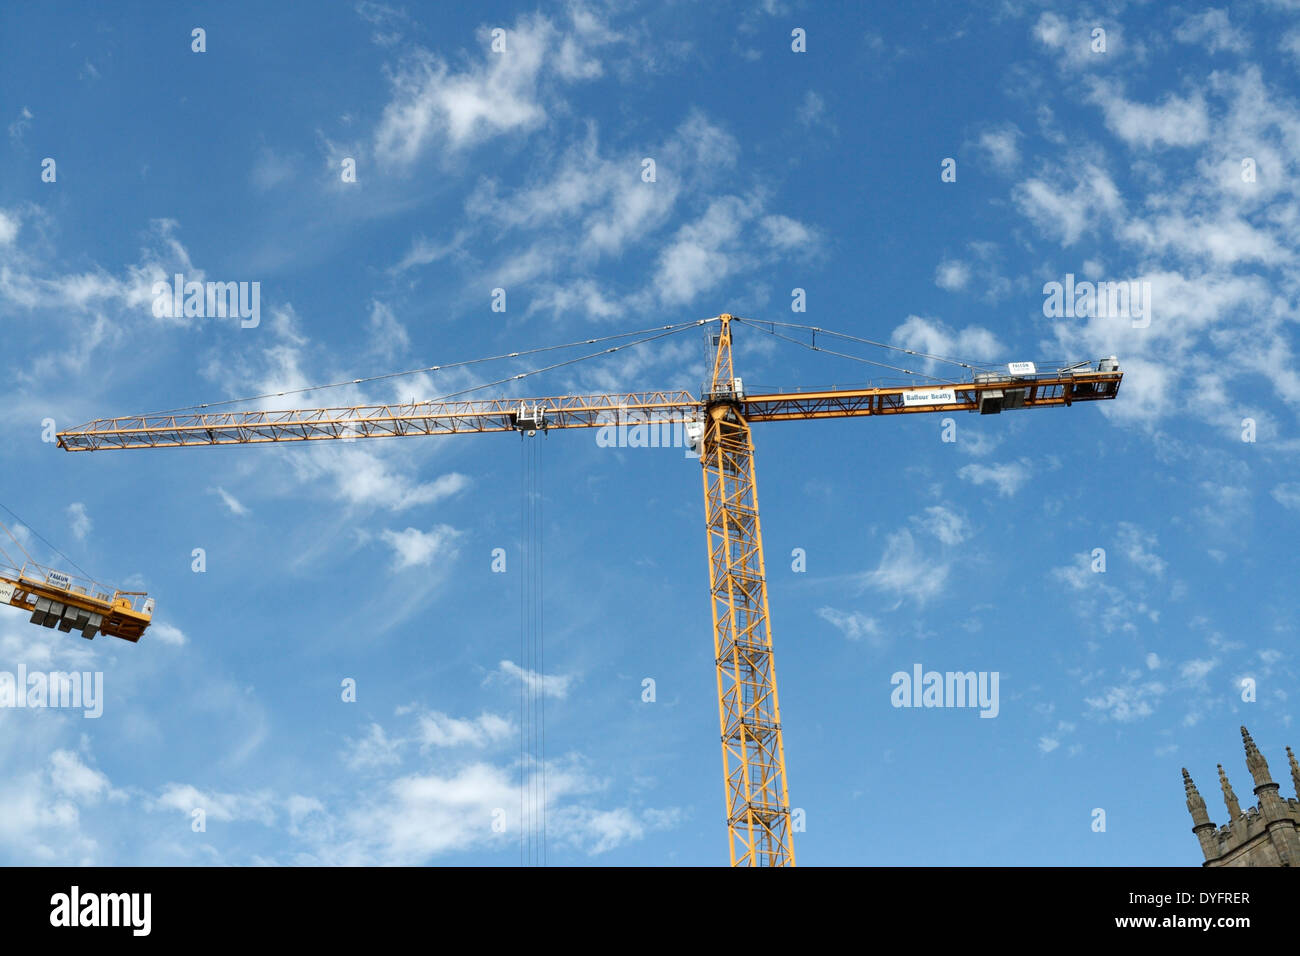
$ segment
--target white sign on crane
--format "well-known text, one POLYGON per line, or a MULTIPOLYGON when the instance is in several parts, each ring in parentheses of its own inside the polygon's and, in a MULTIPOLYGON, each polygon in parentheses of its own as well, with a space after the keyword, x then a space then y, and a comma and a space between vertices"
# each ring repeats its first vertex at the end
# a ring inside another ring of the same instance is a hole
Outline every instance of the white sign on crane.
POLYGON ((944 389, 915 389, 902 392, 904 406, 955 404, 955 391, 951 388, 944 389))

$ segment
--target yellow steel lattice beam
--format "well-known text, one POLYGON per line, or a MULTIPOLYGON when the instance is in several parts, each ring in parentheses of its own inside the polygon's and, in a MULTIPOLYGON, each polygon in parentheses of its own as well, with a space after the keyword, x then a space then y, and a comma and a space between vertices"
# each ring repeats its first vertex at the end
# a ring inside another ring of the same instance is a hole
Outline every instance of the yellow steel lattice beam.
POLYGON ((737 394, 732 377, 729 316, 723 316, 711 392, 714 402, 709 408, 701 449, 717 683, 730 859, 733 866, 793 866, 795 862, 765 575, 751 433, 735 399, 737 394))

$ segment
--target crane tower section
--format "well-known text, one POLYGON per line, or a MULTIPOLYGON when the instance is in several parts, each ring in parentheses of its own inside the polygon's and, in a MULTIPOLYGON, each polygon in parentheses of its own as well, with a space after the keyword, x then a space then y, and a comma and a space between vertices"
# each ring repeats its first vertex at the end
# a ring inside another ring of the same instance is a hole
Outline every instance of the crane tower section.
POLYGON ((701 451, 705 504, 710 589, 730 857, 733 866, 794 866, 786 775, 754 465, 754 453, 750 428, 740 410, 744 387, 732 376, 730 317, 724 314, 718 340, 701 451))

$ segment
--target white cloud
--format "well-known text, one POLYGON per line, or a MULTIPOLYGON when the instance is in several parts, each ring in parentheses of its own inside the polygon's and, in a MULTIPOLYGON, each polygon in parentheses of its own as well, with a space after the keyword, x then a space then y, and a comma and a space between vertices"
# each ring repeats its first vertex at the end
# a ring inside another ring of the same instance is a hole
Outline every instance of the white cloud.
POLYGON ((679 229, 670 243, 660 254, 655 281, 655 286, 662 301, 671 305, 681 305, 690 302, 734 273, 746 267, 749 251, 741 239, 743 225, 753 218, 757 210, 757 204, 732 195, 713 201, 703 216, 679 229))
POLYGON ((1226 9, 1213 8, 1199 14, 1191 16, 1176 29, 1174 35, 1176 39, 1183 43, 1197 43, 1205 46, 1210 53, 1225 51, 1244 53, 1249 47, 1249 43, 1244 33, 1231 24, 1226 9))
POLYGON ((71 532, 78 541, 84 542, 94 525, 88 514, 84 503, 76 502, 69 505, 67 509, 71 532))
POLYGON ((380 537, 393 548, 396 557, 394 568, 399 570, 415 566, 427 566, 437 559, 445 559, 454 556, 454 543, 460 532, 447 525, 439 525, 427 532, 411 527, 399 532, 385 528, 380 537))
POLYGON ((628 807, 621 807, 610 810, 602 810, 590 807, 571 807, 559 812, 556 821, 566 842, 576 845, 592 856, 604 853, 628 842, 642 840, 648 831, 670 828, 679 822, 682 814, 676 810, 644 810, 640 812, 628 807))
MULTIPOLYGON (((910 314, 891 334, 891 344, 915 351, 961 361, 977 361, 995 358, 1005 351, 993 332, 978 326, 968 326, 959 332, 952 329, 940 321, 910 314)), ((955 366, 926 359, 926 368, 932 370, 939 368, 951 373, 955 366)))
POLYGON ((368 326, 373 352, 389 359, 401 355, 409 349, 410 342, 407 330, 396 317, 391 308, 385 304, 376 300, 372 302, 368 326))
POLYGON ((833 126, 826 117, 826 109, 824 99, 816 92, 809 90, 805 94, 796 111, 796 118, 800 125, 810 128, 819 125, 825 124, 833 129, 833 126))
POLYGON ((94 802, 110 791, 109 779, 102 773, 87 766, 76 753, 68 750, 58 749, 51 754, 51 780, 55 790, 80 803, 94 802))
POLYGON ((681 306, 740 276, 785 260, 816 255, 822 245, 822 235, 809 224, 768 209, 762 187, 744 195, 718 191, 735 189, 736 140, 695 110, 666 139, 615 153, 601 150, 595 127, 552 159, 548 157, 523 187, 507 190, 495 179, 483 179, 465 203, 473 227, 444 242, 420 237, 392 272, 444 258, 480 239, 489 242, 497 259, 481 266, 478 281, 489 287, 530 284, 528 315, 541 312, 600 320, 654 308, 681 306), (618 259, 635 247, 641 259, 653 263, 649 278, 630 288, 592 274, 601 261, 618 259), (646 159, 654 163, 654 180, 647 181, 646 159), (670 234, 663 231, 677 216, 679 222, 670 234))
POLYGON ((0 209, 0 245, 8 245, 13 243, 19 233, 20 221, 17 215, 0 209))
POLYGON ((423 236, 416 237, 413 241, 411 247, 402 259, 387 271, 394 274, 403 272, 413 267, 426 265, 447 258, 459 249, 465 235, 460 234, 446 243, 437 243, 423 236))
POLYGON ((760 227, 764 230, 772 247, 779 250, 786 250, 810 246, 816 242, 816 232, 808 226, 784 215, 769 215, 763 217, 759 222, 760 227))
POLYGON ((473 719, 454 718, 437 711, 431 711, 420 716, 418 721, 420 742, 423 747, 455 747, 462 746, 483 747, 510 737, 517 729, 508 718, 486 712, 473 719))
POLYGON ((221 499, 226 508, 234 515, 239 516, 244 516, 250 513, 249 509, 221 487, 214 489, 221 499))
POLYGON ((39 738, 39 743, 28 752, 33 759, 26 764, 33 769, 24 772, 15 764, 13 746, 21 741, 11 739, 5 753, 7 771, 0 785, 0 845, 10 850, 14 859, 21 863, 90 865, 96 862, 99 846, 83 825, 81 806, 97 804, 104 798, 123 799, 125 795, 112 789, 106 776, 86 764, 76 752, 52 741, 60 739, 47 733, 53 728, 30 725, 21 742, 34 743, 33 738, 39 738), (41 748, 51 743, 52 747, 41 752, 41 748))
POLYGON ((974 463, 964 466, 957 472, 960 477, 978 486, 989 485, 995 487, 999 495, 1005 497, 1014 496, 1030 477, 1030 470, 1027 464, 1023 461, 989 465, 974 463))
POLYGON ((1160 612, 1139 598, 1129 597, 1123 589, 1106 581, 1114 575, 1094 571, 1094 559, 1089 551, 1076 555, 1072 564, 1051 569, 1051 576, 1068 587, 1077 600, 1079 617, 1091 627, 1098 625, 1108 633, 1118 630, 1122 632, 1136 634, 1141 623, 1148 621, 1152 624, 1158 623, 1160 612))
POLYGON ((259 153, 250 177, 254 185, 260 190, 265 191, 295 178, 297 174, 295 161, 290 157, 279 154, 264 146, 259 153))
POLYGON ((188 643, 188 638, 180 629, 168 623, 155 621, 151 623, 147 633, 149 637, 164 644, 175 646, 180 646, 188 643))
MULTIPOLYGON (((336 822, 330 839, 319 841, 315 851, 321 862, 332 865, 351 864, 417 865, 444 853, 478 847, 506 847, 517 840, 519 781, 512 770, 477 761, 447 771, 399 776, 336 822), (491 823, 503 813, 508 832, 496 832, 491 823)), ((605 809, 568 802, 574 795, 595 789, 600 784, 569 763, 554 762, 547 767, 548 837, 558 845, 571 846, 594 856, 643 837, 649 830, 673 827, 680 818, 680 811, 621 807, 605 809)))
POLYGON ((195 809, 203 810, 208 820, 222 822, 253 821, 269 826, 273 824, 275 816, 272 795, 266 791, 236 794, 202 790, 190 784, 168 783, 158 797, 146 805, 152 810, 176 810, 189 818, 195 809))
POLYGON ((402 741, 390 739, 381 725, 371 721, 365 737, 355 741, 348 738, 343 758, 348 767, 354 770, 389 766, 399 764, 401 760, 402 741))
POLYGON ((970 281, 971 273, 970 266, 959 260, 944 259, 938 266, 935 273, 935 282, 937 286, 949 291, 959 291, 965 288, 970 281))
MULTIPOLYGON (((517 731, 516 725, 506 716, 485 712, 474 718, 456 718, 436 710, 417 712, 414 729, 409 737, 390 737, 380 724, 373 722, 369 725, 366 736, 357 740, 347 740, 343 755, 344 760, 351 769, 370 769, 396 766, 402 762, 405 749, 411 744, 417 745, 422 752, 432 748, 484 748, 512 737, 517 731)), ((415 708, 398 708, 398 714, 408 713, 415 708)))
POLYGON ((442 853, 490 843, 494 839, 491 824, 496 809, 518 806, 518 784, 505 769, 478 762, 448 772, 402 776, 388 783, 375 797, 347 814, 343 823, 351 839, 345 843, 320 848, 328 863, 373 862, 412 866, 442 853), (329 859, 336 853, 343 859, 329 859))
MULTIPOLYGON (((1064 721, 1058 721, 1055 731, 1050 735, 1045 735, 1039 739, 1038 748, 1044 754, 1052 752, 1059 748, 1062 739, 1075 731, 1076 727, 1075 723, 1064 721)), ((1069 752, 1072 756, 1078 752, 1078 746, 1070 748, 1069 752)))
POLYGON ((1205 102, 1199 94, 1184 98, 1168 93, 1159 105, 1148 105, 1126 100, 1118 83, 1098 80, 1093 83, 1090 99, 1102 108, 1107 127, 1128 144, 1150 149, 1160 146, 1188 147, 1204 142, 1210 134, 1210 121, 1205 102))
POLYGON ((16 143, 20 143, 26 131, 30 126, 34 115, 27 106, 21 107, 17 118, 8 125, 8 136, 16 143))
POLYGON ((568 82, 593 78, 602 74, 602 66, 593 51, 622 38, 602 25, 592 12, 576 5, 571 8, 572 29, 562 32, 547 18, 538 14, 521 16, 505 33, 505 51, 494 51, 490 27, 479 30, 482 54, 462 70, 454 70, 437 55, 418 48, 389 73, 393 97, 384 109, 374 135, 374 153, 383 164, 408 165, 437 144, 460 150, 501 134, 533 129, 545 122, 548 112, 547 65, 552 76, 568 82))
MULTIPOLYGON (((508 680, 525 682, 532 694, 540 690, 547 697, 562 699, 566 697, 570 686, 575 680, 575 676, 555 674, 543 675, 531 670, 525 670, 509 660, 501 660, 499 664, 499 669, 495 676, 504 675, 508 680)), ((488 675, 490 679, 495 675, 488 675)))
POLYGON ((849 640, 857 641, 865 639, 874 646, 882 643, 883 637, 878 623, 875 619, 858 612, 842 612, 830 607, 823 607, 816 610, 817 615, 837 629, 849 640))
POLYGON ((376 452, 354 447, 312 448, 314 454, 293 456, 292 466, 300 479, 313 481, 323 477, 333 478, 335 495, 351 505, 383 508, 397 512, 417 506, 433 504, 461 492, 470 483, 465 475, 453 472, 441 476, 432 482, 415 483, 404 474, 397 471, 376 452))
POLYGON ((977 457, 990 454, 1002 445, 1002 438, 999 434, 967 427, 958 436, 957 446, 962 452, 977 457))
POLYGON ((1133 683, 1106 688, 1100 696, 1085 698, 1085 702, 1091 710, 1118 722, 1126 723, 1135 721, 1153 714, 1159 698, 1166 693, 1166 687, 1157 681, 1144 683, 1133 683))
POLYGON ((1271 494, 1274 499, 1285 508, 1292 510, 1300 511, 1300 483, 1290 482, 1285 482, 1277 485, 1272 489, 1271 494))
POLYGON ((1300 63, 1300 28, 1295 28, 1285 33, 1282 37, 1279 43, 1279 48, 1285 53, 1298 63, 1300 63))
POLYGON ((994 170, 1004 174, 1013 173, 1020 161, 1018 143, 1021 133, 1014 124, 1005 124, 1000 126, 983 131, 977 142, 977 148, 983 153, 994 170))
POLYGON ((888 536, 886 548, 878 567, 862 576, 863 583, 875 589, 892 592, 901 598, 909 597, 921 604, 939 594, 945 588, 951 564, 920 553, 909 530, 902 529, 888 536))
POLYGON ((577 314, 596 319, 606 319, 624 314, 622 306, 608 291, 592 279, 579 279, 566 286, 547 286, 531 299, 529 310, 545 309, 557 314, 577 314))
POLYGON ((1117 188, 1107 172, 1088 162, 1077 174, 1060 173, 1055 177, 1073 181, 1068 187, 1061 188, 1042 178, 1032 177, 1017 185, 1013 191, 1013 200, 1017 208, 1046 234, 1058 238, 1063 246, 1071 246, 1081 238, 1085 232, 1096 228, 1104 217, 1122 214, 1123 203, 1117 188))
POLYGON ((545 119, 545 110, 536 98, 537 76, 541 68, 549 22, 539 18, 509 32, 514 48, 509 54, 485 54, 491 58, 464 73, 453 73, 440 58, 424 50, 413 53, 390 76, 394 96, 383 111, 374 139, 375 154, 383 164, 410 164, 439 138, 453 148, 459 148, 495 134, 538 125, 545 119))
POLYGON ((1117 527, 1116 536, 1120 549, 1131 562, 1148 573, 1158 577, 1163 575, 1167 563, 1152 550, 1157 544, 1156 535, 1144 532, 1136 525, 1126 522, 1120 522, 1117 527))
POLYGON ((1129 44, 1118 23, 1100 21, 1091 15, 1071 22, 1052 12, 1043 12, 1032 28, 1033 37, 1051 53, 1062 70, 1076 70, 1081 68, 1104 69, 1117 61, 1123 62, 1143 58, 1145 50, 1139 44, 1129 44), (1093 50, 1093 31, 1099 28, 1105 29, 1105 52, 1093 50))
POLYGON ((1124 239, 1151 253, 1174 253, 1219 266, 1258 262, 1267 265, 1280 265, 1293 260, 1294 253, 1282 245, 1264 229, 1258 228, 1228 212, 1220 211, 1212 214, 1189 216, 1179 211, 1126 222, 1119 231, 1124 239))
POLYGON ((942 506, 930 506, 925 509, 924 517, 912 518, 919 527, 938 538, 943 544, 951 546, 959 544, 969 537, 969 525, 965 518, 942 506))
POLYGON ((1217 659, 1194 659, 1184 662, 1180 667, 1180 676, 1186 683, 1194 685, 1201 684, 1211 671, 1217 667, 1219 662, 1217 659))

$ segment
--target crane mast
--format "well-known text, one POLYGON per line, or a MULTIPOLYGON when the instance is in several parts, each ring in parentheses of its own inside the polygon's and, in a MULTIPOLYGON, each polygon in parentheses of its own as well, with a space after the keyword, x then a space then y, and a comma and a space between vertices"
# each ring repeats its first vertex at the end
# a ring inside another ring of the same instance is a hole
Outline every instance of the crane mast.
POLYGON ((542 430, 684 423, 691 443, 699 449, 702 467, 709 579, 730 857, 733 866, 794 866, 795 859, 756 483, 751 427, 754 423, 971 411, 994 415, 1010 409, 1057 407, 1115 398, 1123 377, 1115 357, 1041 373, 1030 363, 1016 363, 1001 371, 974 371, 971 381, 945 382, 926 388, 895 386, 747 394, 732 362, 732 322, 755 324, 726 314, 692 324, 718 323, 710 379, 699 398, 681 390, 456 402, 438 401, 291 410, 211 412, 200 406, 183 412, 97 420, 58 435, 59 446, 69 451, 280 443, 326 440, 542 430))
POLYGON ((706 418, 701 449, 708 552, 709 577, 730 854, 732 866, 794 866, 791 824, 754 464, 754 451, 750 426, 738 409, 744 390, 734 375, 731 351, 730 316, 723 315, 710 387, 706 395, 706 418))

